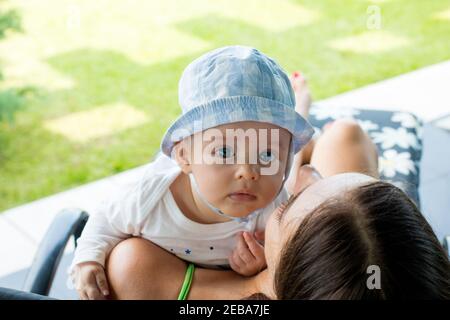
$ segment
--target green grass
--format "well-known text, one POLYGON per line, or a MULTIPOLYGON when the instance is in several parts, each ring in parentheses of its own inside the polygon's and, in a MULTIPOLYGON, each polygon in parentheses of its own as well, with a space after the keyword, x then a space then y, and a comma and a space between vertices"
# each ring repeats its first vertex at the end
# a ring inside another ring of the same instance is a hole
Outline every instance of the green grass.
MULTIPOLYGON (((176 38, 171 45, 181 53, 169 59, 164 59, 164 54, 153 61, 138 60, 125 50, 95 47, 89 42, 74 49, 43 57, 41 62, 73 82, 73 86, 66 89, 52 89, 38 86, 39 94, 29 100, 28 105, 17 113, 14 124, 0 123, 0 211, 104 177, 144 164, 157 152, 164 131, 180 112, 177 102, 177 85, 181 72, 189 62, 210 49, 231 44, 241 44, 254 46, 277 60, 287 71, 302 70, 308 78, 314 99, 321 99, 432 64, 450 59, 450 20, 441 20, 433 18, 436 13, 450 9, 449 1, 395 0, 378 2, 382 15, 382 31, 408 40, 408 45, 380 52, 360 54, 349 51, 338 51, 329 46, 332 41, 371 32, 366 27, 366 9, 372 2, 363 0, 345 1, 290 1, 317 13, 317 18, 308 24, 275 31, 241 18, 218 14, 218 10, 177 20, 171 26, 172 30, 205 44, 204 48, 196 51, 185 46, 177 47, 179 43, 176 38), (149 115, 151 122, 118 133, 84 143, 77 143, 44 129, 43 122, 75 112, 88 110, 117 102, 123 102, 149 115)), ((138 7, 133 7, 126 13, 132 22, 133 14, 142 15, 138 7)), ((44 19, 36 19, 33 24, 45 30, 44 19)), ((94 19, 87 24, 90 29, 98 27, 94 19)), ((33 17, 33 8, 29 8, 24 18, 33 17)), ((142 36, 151 36, 151 30, 142 29, 142 36)), ((114 37, 129 36, 118 33, 114 37)), ((58 42, 65 42, 62 34, 58 42)))

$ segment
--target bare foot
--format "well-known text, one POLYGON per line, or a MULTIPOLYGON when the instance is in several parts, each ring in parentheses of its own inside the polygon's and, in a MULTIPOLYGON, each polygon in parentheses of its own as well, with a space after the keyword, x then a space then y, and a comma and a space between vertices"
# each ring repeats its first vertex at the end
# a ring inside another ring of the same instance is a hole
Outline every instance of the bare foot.
POLYGON ((326 131, 327 130, 333 125, 334 121, 330 121, 326 123, 323 127, 323 131, 326 131))
POLYGON ((295 94, 296 102, 295 110, 306 119, 308 118, 311 101, 311 96, 306 80, 301 73, 297 71, 292 74, 290 78, 291 84, 293 88, 295 94))

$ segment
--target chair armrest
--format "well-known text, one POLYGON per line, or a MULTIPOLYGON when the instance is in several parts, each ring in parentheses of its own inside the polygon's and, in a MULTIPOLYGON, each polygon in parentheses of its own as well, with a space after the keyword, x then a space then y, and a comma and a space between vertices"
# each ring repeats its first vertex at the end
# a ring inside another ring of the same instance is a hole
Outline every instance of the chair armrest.
POLYGON ((448 235, 444 237, 443 244, 445 250, 448 255, 449 259, 450 257, 450 235, 448 235))
POLYGON ((84 211, 80 209, 64 209, 56 215, 39 246, 24 283, 23 290, 29 292, 42 295, 48 295, 53 279, 67 243, 72 235, 76 240, 80 235, 88 219, 88 214, 84 211))
POLYGON ((27 292, 17 290, 8 288, 0 287, 0 300, 55 300, 55 299, 45 296, 27 292))

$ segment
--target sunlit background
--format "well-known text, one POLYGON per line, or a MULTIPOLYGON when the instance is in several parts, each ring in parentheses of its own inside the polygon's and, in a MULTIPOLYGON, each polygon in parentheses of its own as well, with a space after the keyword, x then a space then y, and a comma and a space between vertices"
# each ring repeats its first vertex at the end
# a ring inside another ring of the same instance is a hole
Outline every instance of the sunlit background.
POLYGON ((4 0, 0 2, 2 15, 13 8, 18 14, 22 31, 7 30, 0 42, 0 67, 3 77, 0 84, 4 94, 18 93, 22 100, 9 112, 13 118, 3 115, 0 122, 0 211, 144 164, 157 152, 164 130, 180 112, 177 100, 177 82, 184 67, 192 60, 208 50, 225 45, 238 44, 254 46, 275 59, 289 72, 300 70, 307 76, 314 99, 318 100, 450 58, 450 3, 445 0, 326 1, 250 0, 116 1, 4 0))

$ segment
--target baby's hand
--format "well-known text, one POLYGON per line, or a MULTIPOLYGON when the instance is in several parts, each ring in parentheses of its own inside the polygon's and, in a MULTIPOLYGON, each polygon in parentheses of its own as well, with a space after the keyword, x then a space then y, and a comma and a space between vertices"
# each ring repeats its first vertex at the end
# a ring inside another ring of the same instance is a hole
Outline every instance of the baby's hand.
POLYGON ((102 265, 96 262, 83 262, 75 266, 71 275, 72 280, 79 295, 82 300, 104 300, 109 294, 108 284, 106 279, 106 275, 104 269, 102 265))
POLYGON ((262 270, 266 267, 266 262, 264 252, 264 246, 257 242, 255 236, 262 238, 264 233, 260 232, 253 235, 248 232, 243 232, 238 234, 238 240, 236 248, 233 251, 229 258, 230 265, 233 270, 238 273, 245 276, 250 276, 254 275, 262 270))

